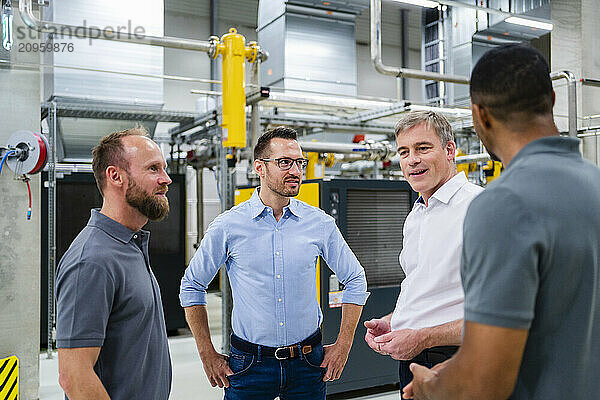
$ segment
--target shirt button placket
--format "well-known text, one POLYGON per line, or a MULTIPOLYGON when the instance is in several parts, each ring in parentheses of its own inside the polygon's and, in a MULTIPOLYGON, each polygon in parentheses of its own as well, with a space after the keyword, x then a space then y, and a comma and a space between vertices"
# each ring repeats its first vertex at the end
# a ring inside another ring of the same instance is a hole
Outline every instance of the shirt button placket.
POLYGON ((274 255, 275 263, 275 276, 276 280, 275 284, 276 290, 275 296, 276 302, 276 314, 278 326, 278 339, 281 343, 286 341, 285 326, 285 312, 284 305, 282 300, 284 295, 284 282, 282 278, 283 268, 282 245, 282 236, 278 227, 274 228, 274 239, 275 249, 274 255))

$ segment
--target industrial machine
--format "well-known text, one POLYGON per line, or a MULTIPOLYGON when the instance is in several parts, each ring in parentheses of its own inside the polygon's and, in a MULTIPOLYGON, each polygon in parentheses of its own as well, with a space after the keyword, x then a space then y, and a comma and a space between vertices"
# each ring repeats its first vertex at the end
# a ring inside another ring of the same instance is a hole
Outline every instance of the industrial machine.
MULTIPOLYGON (((150 231, 149 253, 152 269, 160 287, 167 331, 186 327, 184 312, 180 306, 178 297, 180 281, 186 267, 185 252, 185 176, 181 174, 169 174, 172 181, 168 194, 171 211, 165 220, 158 222, 150 222, 143 228, 150 231)), ((76 236, 87 223, 90 217, 90 209, 102 207, 102 200, 92 173, 87 172, 75 172, 57 180, 56 225, 61 228, 56 230, 56 265, 76 236)), ((42 245, 41 279, 41 346, 46 348, 48 336, 46 332, 47 320, 48 293, 47 276, 48 257, 46 246, 42 245)), ((42 188, 42 218, 41 241, 43 245, 48 241, 46 224, 48 223, 47 188, 42 188)), ((46 172, 42 179, 47 179, 46 172)))
MULTIPOLYGON (((400 284, 405 276, 399 264, 398 257, 402 247, 404 222, 417 196, 406 181, 392 180, 334 179, 306 180, 301 187, 298 199, 322 209, 334 218, 345 239, 365 269, 370 296, 365 306, 357 329, 353 346, 343 374, 339 380, 328 383, 327 393, 332 394, 398 383, 398 363, 389 357, 381 356, 370 349, 363 339, 365 334, 364 321, 385 315, 393 311, 400 289, 400 284)), ((338 335, 341 318, 341 286, 336 277, 323 260, 318 261, 316 276, 318 297, 324 317, 322 327, 324 343, 333 343, 338 335)), ((235 204, 249 199, 254 187, 240 187, 235 192, 235 204)))

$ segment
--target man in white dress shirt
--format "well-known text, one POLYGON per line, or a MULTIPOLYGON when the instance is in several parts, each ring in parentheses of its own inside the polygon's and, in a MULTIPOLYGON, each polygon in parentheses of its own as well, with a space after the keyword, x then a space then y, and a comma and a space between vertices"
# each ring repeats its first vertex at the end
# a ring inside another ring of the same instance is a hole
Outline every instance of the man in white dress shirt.
POLYGON ((401 361, 399 369, 400 383, 402 388, 412 380, 409 364, 413 362, 430 367, 444 361, 455 353, 462 339, 464 297, 460 277, 460 265, 463 221, 469 204, 483 189, 469 182, 463 172, 457 173, 454 161, 456 146, 450 124, 444 116, 428 111, 416 111, 409 114, 398 122, 395 129, 398 152, 403 173, 412 188, 420 194, 405 222, 403 230, 403 247, 398 259, 406 275, 401 285, 401 291, 393 312, 383 317, 364 322, 367 329, 365 340, 373 350, 401 361))

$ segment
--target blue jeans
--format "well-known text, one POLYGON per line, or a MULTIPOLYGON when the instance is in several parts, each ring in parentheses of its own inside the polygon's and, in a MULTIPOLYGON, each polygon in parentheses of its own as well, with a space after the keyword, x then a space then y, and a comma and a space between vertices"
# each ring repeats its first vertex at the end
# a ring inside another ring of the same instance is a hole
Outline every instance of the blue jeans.
POLYGON ((324 352, 322 344, 318 344, 310 353, 292 359, 278 360, 273 357, 258 356, 243 352, 231 346, 229 365, 233 373, 229 378, 230 387, 225 389, 224 400, 271 400, 278 396, 283 400, 326 400, 326 384, 323 380, 326 369, 319 367, 324 357, 324 352))

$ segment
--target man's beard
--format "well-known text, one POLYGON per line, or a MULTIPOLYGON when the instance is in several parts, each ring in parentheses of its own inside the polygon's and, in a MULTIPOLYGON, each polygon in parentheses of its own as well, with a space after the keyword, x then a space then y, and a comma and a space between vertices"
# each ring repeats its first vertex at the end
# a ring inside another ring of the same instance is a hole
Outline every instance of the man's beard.
POLYGON ((276 193, 281 196, 286 197, 294 197, 298 195, 300 188, 300 182, 298 182, 298 186, 295 189, 289 188, 285 185, 285 181, 281 181, 283 182, 278 182, 275 184, 270 183, 272 182, 266 182, 266 184, 270 190, 276 193))
POLYGON ((493 153, 485 143, 484 139, 482 139, 482 135, 483 129, 479 123, 473 117, 474 128, 478 136, 484 145, 486 150, 490 157, 492 161, 496 161, 501 162, 501 161, 495 153, 493 153))
POLYGON ((129 182, 126 194, 126 200, 128 204, 138 210, 143 215, 152 221, 162 221, 168 214, 170 209, 168 200, 166 197, 162 198, 149 194, 140 187, 130 175, 129 178, 129 182))

